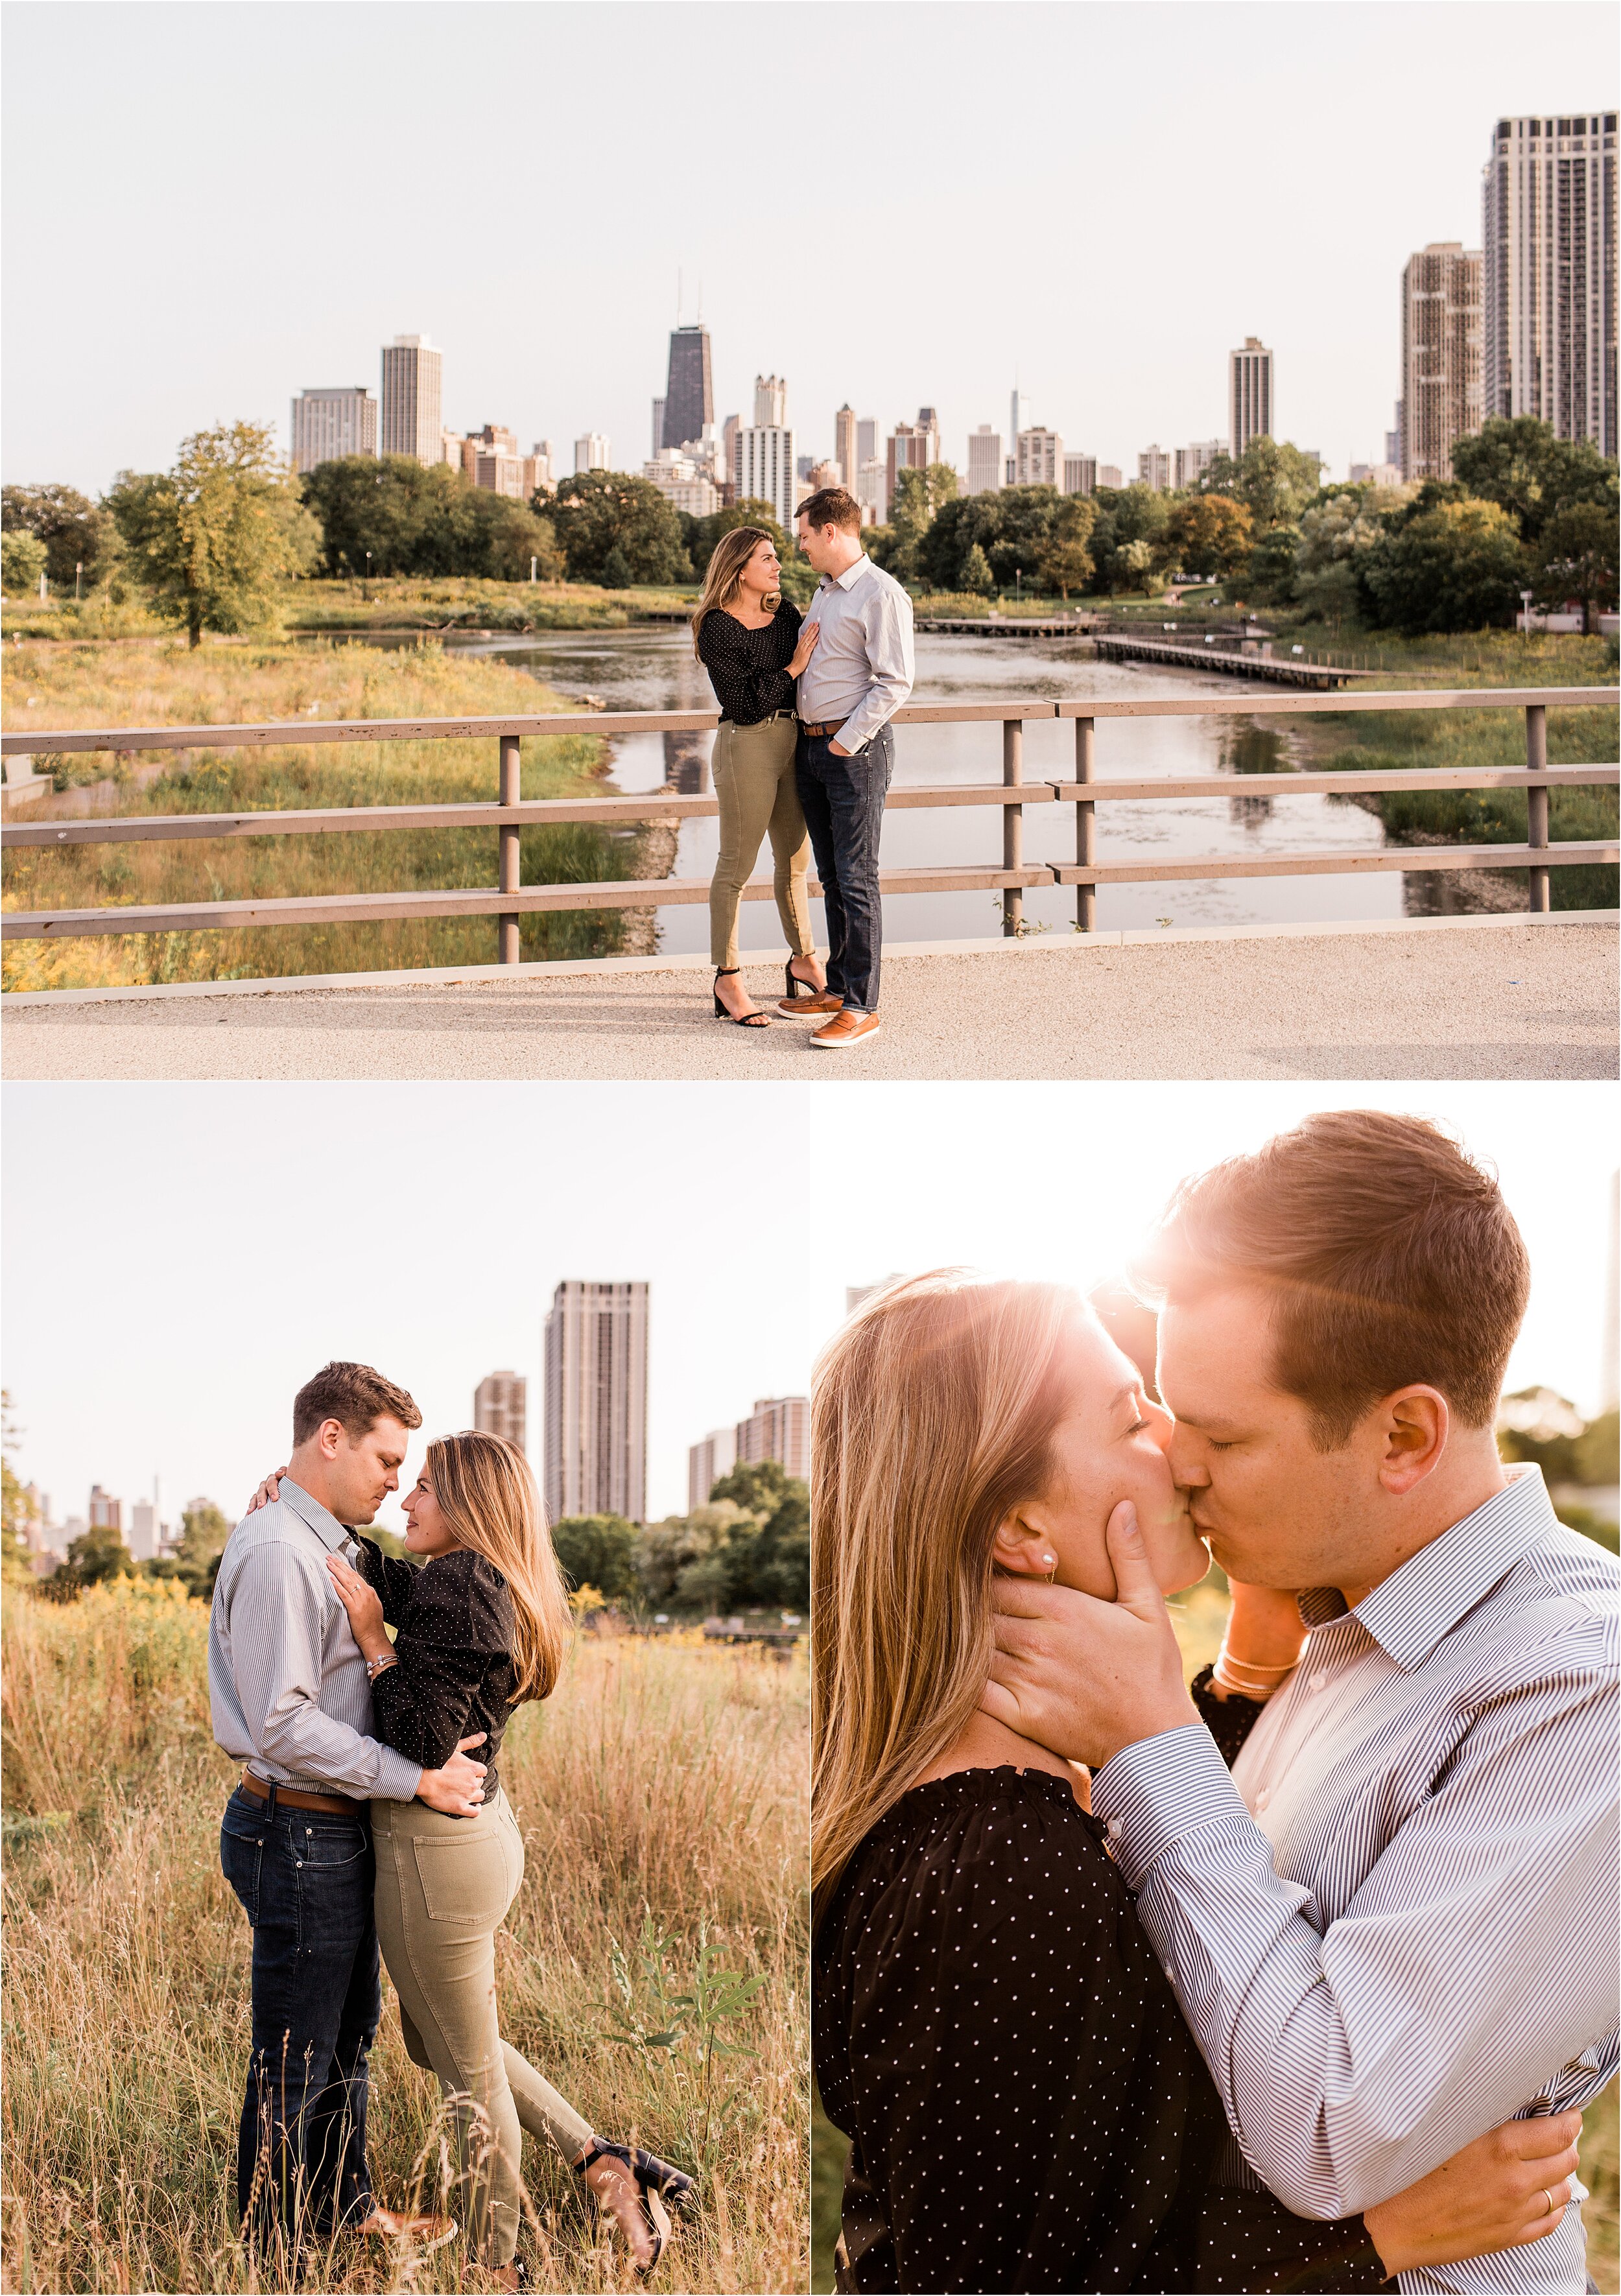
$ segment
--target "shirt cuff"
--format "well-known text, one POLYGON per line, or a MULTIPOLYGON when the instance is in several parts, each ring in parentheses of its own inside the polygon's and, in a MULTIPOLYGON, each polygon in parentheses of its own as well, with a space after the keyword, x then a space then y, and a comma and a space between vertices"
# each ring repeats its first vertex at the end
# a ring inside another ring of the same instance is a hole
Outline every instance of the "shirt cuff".
POLYGON ((380 1759, 378 1781, 373 1790, 373 1798, 405 1802, 413 1801, 423 1773, 422 1766, 413 1762, 396 1750, 379 1742, 380 1759))
POLYGON ((1092 1789, 1092 1811, 1104 1822, 1117 1864, 1132 1891, 1141 1890, 1158 1858, 1195 1832, 1226 1824, 1236 1817, 1247 1824, 1253 1823, 1207 1726, 1185 1725, 1128 1745, 1095 1773, 1092 1789))

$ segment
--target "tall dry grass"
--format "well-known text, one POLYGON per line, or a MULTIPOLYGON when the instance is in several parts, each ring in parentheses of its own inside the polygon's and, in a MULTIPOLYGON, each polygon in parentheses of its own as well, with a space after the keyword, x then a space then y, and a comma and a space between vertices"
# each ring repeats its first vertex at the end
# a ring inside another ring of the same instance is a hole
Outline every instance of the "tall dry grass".
MULTIPOLYGON (((37 643, 7 647, 4 718, 7 731, 352 719, 551 714, 569 705, 512 664, 451 653, 427 639, 393 652, 357 644, 246 645, 217 642, 193 652, 177 640, 66 646, 37 643)), ((4 906, 13 908, 87 907, 495 885, 495 830, 428 830, 24 849, 6 856, 4 906)), ((497 744, 490 738, 69 757, 54 760, 64 794, 32 805, 30 821, 70 810, 140 816, 491 800, 497 795, 497 744)), ((495 962, 495 919, 478 917, 11 942, 0 962, 0 981, 9 989, 111 986, 495 962)), ((580 882, 640 874, 638 835, 578 824, 523 830, 520 843, 522 882, 580 882)), ((530 738, 522 745, 521 787, 526 800, 595 794, 606 768, 605 743, 594 735, 530 738)), ((613 953, 624 945, 624 913, 577 912, 522 919, 523 958, 613 953)))
MULTIPOLYGON (((64 1609, 12 1594, 4 1617, 4 2285, 13 2291, 247 2290, 257 2286, 233 2233, 235 2125, 250 2042, 247 1923, 218 1871, 217 1828, 234 1770, 211 1742, 206 1693, 207 1611, 174 1587, 122 1582, 64 1609)), ((675 1643, 580 1643, 553 1700, 516 1715, 503 1746, 502 1772, 526 1839, 527 1876, 498 1947, 503 2030, 601 2131, 648 2143, 702 2177, 703 2211, 654 2276, 656 2289, 780 2292, 806 2285, 807 2094, 805 1666, 675 1643), (662 2021, 708 1951, 711 1962, 764 1982, 716 2036, 732 2054, 626 2046, 602 2036, 662 2021)), ((380 2195, 434 2197, 446 2158, 437 2090, 405 2057, 389 1990, 373 2069, 371 2161, 380 2195)), ((625 2250, 593 2235, 562 2162, 529 2144, 523 2162, 533 2212, 520 2246, 538 2289, 584 2292, 633 2285, 625 2250)), ((456 2243, 431 2257, 340 2247, 322 2259, 314 2285, 334 2291, 483 2289, 493 2284, 456 2243)))

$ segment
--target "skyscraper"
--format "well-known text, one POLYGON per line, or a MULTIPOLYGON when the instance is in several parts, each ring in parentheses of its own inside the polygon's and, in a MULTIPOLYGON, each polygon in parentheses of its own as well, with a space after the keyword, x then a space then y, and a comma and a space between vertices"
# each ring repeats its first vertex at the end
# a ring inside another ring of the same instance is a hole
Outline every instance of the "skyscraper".
POLYGON ((609 468, 610 441, 606 434, 588 433, 577 438, 575 442, 575 472, 580 474, 595 470, 605 470, 609 468))
POLYGON ((381 353, 381 453, 403 455, 430 465, 440 462, 442 451, 442 353, 431 346, 427 336, 400 335, 381 353))
POLYGON ((754 389, 754 427, 758 428, 782 428, 786 422, 786 380, 775 375, 765 376, 757 374, 754 389))
POLYGON ((968 437, 967 482, 964 491, 970 496, 990 491, 999 491, 1003 484, 1003 444, 1001 437, 989 424, 981 424, 968 437))
POLYGON ((937 418, 933 408, 921 407, 917 423, 899 423, 888 441, 886 459, 886 496, 889 503, 894 501, 897 472, 905 469, 925 469, 941 459, 937 418))
POLYGON ((735 1426, 711 1431, 700 1442, 689 1447, 689 1478, 688 1507, 691 1513, 708 1503, 715 1482, 729 1472, 736 1463, 737 1454, 735 1426))
POLYGON ((735 1456, 737 1465, 774 1461, 782 1464, 790 1476, 806 1481, 809 1473, 809 1400, 806 1396, 757 1399, 750 1415, 735 1428, 735 1456))
POLYGON ((376 455, 378 447, 378 403, 364 386, 305 390, 291 404, 291 458, 294 472, 303 474, 323 462, 358 454, 376 455))
POLYGON ((1138 455, 1138 481, 1157 491, 1167 491, 1171 487, 1174 456, 1170 451, 1163 448, 1156 443, 1138 455))
POLYGON ((474 1392, 474 1429, 502 1437, 521 1451, 527 1448, 527 1380, 508 1369, 487 1374, 474 1392))
POLYGON ((858 420, 856 426, 856 455, 858 466, 879 458, 879 426, 875 418, 863 418, 858 420))
MULTIPOLYGON (((1592 440, 1607 456, 1617 452, 1616 113, 1498 119, 1483 175, 1483 416, 1530 414, 1551 423, 1560 438, 1592 440)), ((1416 411, 1408 405, 1405 429, 1412 433, 1416 411)))
POLYGON ((1018 434, 1015 442, 1015 483, 1019 486, 1036 485, 1062 486, 1064 454, 1061 436, 1045 428, 1029 427, 1018 434))
POLYGON ((655 459, 664 447, 664 420, 667 402, 665 398, 655 397, 651 403, 651 455, 655 459))
POLYGON ((1402 278, 1402 363, 1404 459, 1401 470, 1404 480, 1450 480, 1453 441, 1478 430, 1482 421, 1480 312, 1482 256, 1463 250, 1461 242, 1434 243, 1408 258, 1402 278))
POLYGON ((847 401, 835 414, 833 459, 840 469, 840 483, 847 489, 854 490, 858 474, 859 460, 857 434, 859 422, 847 401))
POLYGON ((759 499, 771 504, 773 517, 786 529, 792 529, 798 494, 794 431, 790 427, 774 423, 741 428, 737 435, 739 500, 759 499))
POLYGON ((662 433, 655 441, 655 453, 659 447, 678 447, 700 441, 714 421, 710 341, 707 329, 700 324, 678 327, 670 333, 667 390, 663 403, 662 433))
POLYGON ((1236 462, 1248 446, 1256 437, 1273 435, 1273 353, 1253 336, 1246 338, 1243 347, 1229 353, 1230 453, 1236 462))
POLYGON ((619 1283, 570 1280, 558 1283, 544 1329, 544 1499, 549 1520, 609 1512, 637 1522, 645 1520, 649 1286, 643 1282, 619 1283))

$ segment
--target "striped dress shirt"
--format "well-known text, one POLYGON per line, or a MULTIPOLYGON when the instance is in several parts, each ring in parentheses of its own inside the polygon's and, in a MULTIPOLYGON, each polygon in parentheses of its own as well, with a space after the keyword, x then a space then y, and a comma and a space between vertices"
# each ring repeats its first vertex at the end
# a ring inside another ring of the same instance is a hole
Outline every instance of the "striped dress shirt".
POLYGON ((222 1556, 211 1609, 209 1664, 212 1722, 217 1742, 267 1782, 318 1793, 411 1801, 422 1775, 422 1766, 374 1738, 371 1682, 344 1608, 323 1563, 334 1553, 358 1565, 361 1553, 350 1535, 320 1503, 283 1473, 278 1500, 250 1514, 232 1531, 222 1556))
MULTIPOLYGON (((1617 2066, 1617 1562, 1557 1521, 1537 1468, 1526 1469, 1348 1611, 1336 1589, 1300 1598, 1310 1636, 1297 1671, 1257 1726, 1230 1775, 1204 1726, 1180 1727, 1126 1747, 1096 1774, 1092 1800, 1219 2091, 1236 2136, 1234 2183, 1254 2173, 1298 2215, 1349 2217, 1403 2189, 1497 2123, 1589 2102, 1617 2066)), ((1581 2290, 1585 2281, 1579 2205, 1551 2236, 1506 2253, 1400 2275, 1406 2292, 1581 2290)))

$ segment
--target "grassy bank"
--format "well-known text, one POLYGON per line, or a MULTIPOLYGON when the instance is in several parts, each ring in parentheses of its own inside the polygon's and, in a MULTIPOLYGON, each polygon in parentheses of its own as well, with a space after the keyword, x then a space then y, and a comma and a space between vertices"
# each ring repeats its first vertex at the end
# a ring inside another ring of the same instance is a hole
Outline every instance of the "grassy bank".
MULTIPOLYGON (((1611 2296, 1621 2291, 1621 2252, 1618 2249, 1617 2211, 1621 2207, 1621 2133, 1617 2125, 1617 2087, 1614 2082, 1586 2112, 1581 2148, 1583 2177, 1593 2194, 1583 2210, 1588 2231, 1588 2263, 1600 2290, 1611 2296)), ((833 2249, 839 2234, 841 2188, 848 2142, 826 2116, 817 2097, 814 2102, 812 2127, 812 2289, 817 2296, 829 2296, 834 2286, 833 2249)), ((1226 1612, 1226 1598, 1213 1577, 1172 1603, 1188 1678, 1215 1659, 1226 1612)))
MULTIPOLYGON (((337 643, 264 645, 212 641, 195 653, 171 639, 67 646, 34 642, 7 647, 6 730, 135 726, 544 713, 569 706, 520 670, 498 661, 446 652, 432 639, 392 651, 337 643)), ((5 906, 45 908, 495 885, 497 832, 479 830, 421 831, 22 849, 6 856, 5 906)), ((498 767, 494 741, 473 740, 71 757, 53 760, 62 795, 37 801, 28 818, 82 810, 136 815, 494 800, 498 767)), ((125 985, 494 962, 494 917, 9 943, 0 974, 6 989, 125 985)), ((612 880, 641 873, 641 835, 577 824, 522 832, 523 882, 612 880)), ((606 744, 591 735, 526 741, 521 786, 525 798, 559 798, 594 791, 606 770, 606 744)), ((617 953, 627 945, 624 913, 583 912, 522 920, 523 958, 617 953)))
MULTIPOLYGON (((1525 724, 1519 711, 1495 710, 1324 713, 1299 722, 1298 763, 1319 771, 1512 768, 1525 764, 1525 724)), ((1608 639, 1486 632, 1461 636, 1412 640, 1356 638, 1392 690, 1520 686, 1601 686, 1615 683, 1615 649, 1608 639)), ((1528 832, 1525 791, 1437 791, 1389 792, 1355 800, 1377 814, 1398 842, 1525 843, 1528 832)), ((1616 763, 1618 715, 1614 708, 1549 709, 1548 758, 1550 765, 1616 763)), ((1578 787, 1550 792, 1551 841, 1614 838, 1618 822, 1616 788, 1578 787)), ((1550 873, 1554 909, 1614 907, 1617 901, 1617 871, 1612 866, 1582 865, 1550 873)), ((1508 906, 1524 904, 1524 870, 1502 872, 1501 884, 1508 906)), ((1306 625, 1291 640, 1328 652, 1327 634, 1306 625)))
MULTIPOLYGON (((608 589, 587 584, 504 582, 466 578, 373 579, 302 579, 283 584, 277 594, 272 622, 264 634, 266 643, 291 634, 394 630, 522 632, 624 627, 651 611, 691 605, 696 587, 608 589)), ((38 641, 117 640, 172 634, 172 627, 153 616, 133 592, 117 602, 102 592, 86 600, 7 598, 0 608, 0 633, 38 641)))
MULTIPOLYGON (((248 1927, 217 1867, 217 1826, 234 1769, 212 1743, 207 1714, 207 1611, 173 1587, 125 1582, 65 1609, 8 1594, 4 1626, 4 2285, 12 2291, 215 2291, 250 2287, 232 2229, 234 2129, 249 2046, 248 1927)), ((498 1948, 504 2030, 601 2130, 639 2139, 703 2176, 706 2199, 699 2230, 679 2243, 652 2284, 671 2290, 774 2292, 804 2286, 806 2079, 805 1666, 683 1643, 577 1644, 556 1696, 516 1715, 503 1750, 503 1779, 526 1837, 527 1874, 498 1948), (614 1988, 616 1940, 634 1969, 632 2017, 651 2033, 667 2022, 656 1988, 688 1991, 699 1955, 765 1982, 716 2037, 744 2054, 676 2057, 602 2038, 625 2020, 614 1988)), ((405 2057, 389 1993, 373 2068, 372 2168, 384 2196, 433 2191, 439 2160, 438 2091, 405 2057)), ((521 2245, 537 2288, 584 2292, 634 2285, 623 2247, 593 2244, 565 2167, 530 2144, 522 2165, 536 2214, 521 2245)), ((429 2259, 340 2251, 314 2284, 328 2291, 479 2289, 491 2285, 456 2243, 429 2259)))

